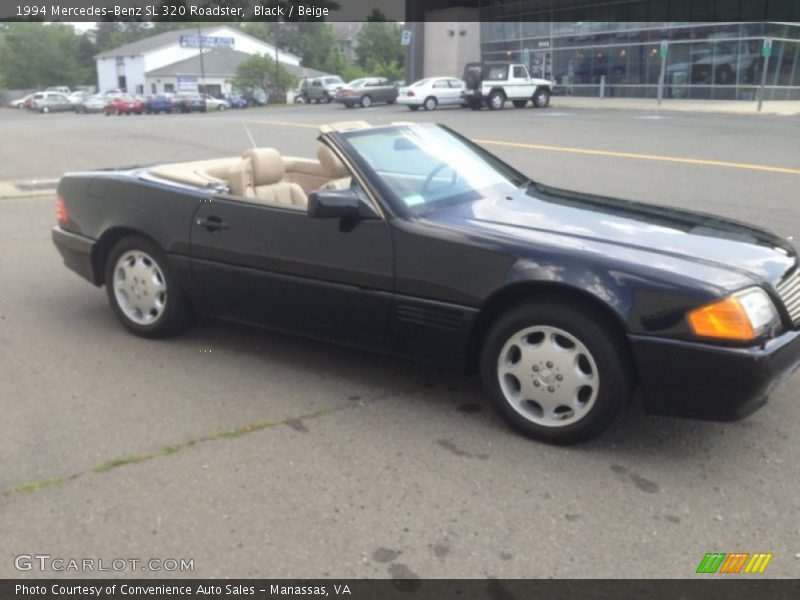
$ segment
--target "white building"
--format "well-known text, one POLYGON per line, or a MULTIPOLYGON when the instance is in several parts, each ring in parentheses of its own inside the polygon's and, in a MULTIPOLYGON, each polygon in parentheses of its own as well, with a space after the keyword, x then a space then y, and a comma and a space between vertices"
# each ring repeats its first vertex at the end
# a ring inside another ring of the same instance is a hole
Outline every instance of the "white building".
MULTIPOLYGON (((224 50, 246 55, 265 54, 275 59, 277 49, 273 46, 226 25, 200 29, 184 29, 171 31, 149 37, 96 55, 99 91, 118 88, 129 93, 150 94, 184 91, 197 91, 201 85, 205 92, 217 96, 230 92, 230 80, 236 72, 226 73, 214 72, 205 77, 205 72, 180 73, 180 67, 189 65, 194 58, 200 64, 200 54, 224 50), (176 69, 169 69, 170 65, 175 65, 176 69)), ((301 58, 290 53, 278 50, 277 57, 280 63, 295 70, 299 68, 301 58)))

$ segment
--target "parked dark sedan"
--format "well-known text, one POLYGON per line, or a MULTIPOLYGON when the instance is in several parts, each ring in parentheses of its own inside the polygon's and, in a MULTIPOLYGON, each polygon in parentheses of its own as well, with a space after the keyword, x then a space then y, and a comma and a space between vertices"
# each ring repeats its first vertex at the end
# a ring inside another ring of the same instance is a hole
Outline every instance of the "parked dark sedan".
POLYGON ((206 101, 203 96, 196 94, 177 94, 173 100, 173 106, 177 107, 177 109, 184 113, 195 112, 206 112, 206 101))
POLYGON ((560 444, 583 440, 604 430, 638 387, 649 412, 735 420, 763 405, 771 391, 800 363, 800 275, 796 250, 781 237, 715 216, 558 189, 534 182, 479 146, 447 128, 431 124, 400 124, 376 127, 357 121, 322 127, 316 160, 283 156, 274 148, 251 148, 241 156, 144 168, 66 174, 59 182, 54 240, 67 266, 97 285, 105 284, 112 309, 127 329, 145 337, 165 336, 186 327, 195 313, 270 327, 480 373, 487 394, 507 422, 531 437, 560 444))
POLYGON ((342 87, 338 88, 335 92, 334 100, 338 103, 344 104, 348 108, 352 108, 357 104, 364 108, 367 108, 375 103, 385 102, 389 104, 395 103, 399 94, 397 85, 385 78, 369 77, 350 82, 342 87))
POLYGON ((171 113, 173 109, 173 102, 168 96, 164 95, 149 96, 144 107, 148 115, 149 114, 157 114, 161 112, 171 113))

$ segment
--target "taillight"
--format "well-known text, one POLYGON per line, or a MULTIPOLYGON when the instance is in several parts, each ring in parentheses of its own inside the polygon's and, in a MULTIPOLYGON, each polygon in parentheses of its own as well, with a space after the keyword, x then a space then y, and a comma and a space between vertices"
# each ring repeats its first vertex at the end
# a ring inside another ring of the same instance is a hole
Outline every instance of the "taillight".
POLYGON ((63 225, 69 222, 69 217, 63 197, 58 194, 56 196, 56 213, 57 221, 59 225, 63 225))
POLYGON ((410 97, 414 97, 415 95, 415 94, 412 90, 408 90, 407 92, 407 96, 410 97))

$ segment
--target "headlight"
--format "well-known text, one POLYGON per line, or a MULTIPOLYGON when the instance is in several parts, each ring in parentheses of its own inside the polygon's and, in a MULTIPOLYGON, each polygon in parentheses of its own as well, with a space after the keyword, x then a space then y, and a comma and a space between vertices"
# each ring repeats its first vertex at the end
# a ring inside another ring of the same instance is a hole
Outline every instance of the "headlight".
POLYGON ((779 316, 772 301, 761 287, 752 287, 733 294, 722 300, 694 309, 687 314, 688 321, 693 332, 696 336, 741 341, 748 341, 758 338, 779 316))

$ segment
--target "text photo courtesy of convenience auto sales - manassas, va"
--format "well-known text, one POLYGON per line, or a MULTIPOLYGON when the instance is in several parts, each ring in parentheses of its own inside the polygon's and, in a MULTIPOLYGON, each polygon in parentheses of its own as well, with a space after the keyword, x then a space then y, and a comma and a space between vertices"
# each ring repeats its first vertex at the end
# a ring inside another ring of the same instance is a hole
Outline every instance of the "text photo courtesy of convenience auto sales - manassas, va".
POLYGON ((778 0, 718 0, 709 6, 672 0, 451 0, 76 2, 0 6, 0 481, 0 597, 5 598, 488 598, 575 597, 789 598, 800 594, 800 374, 800 4, 778 0))

